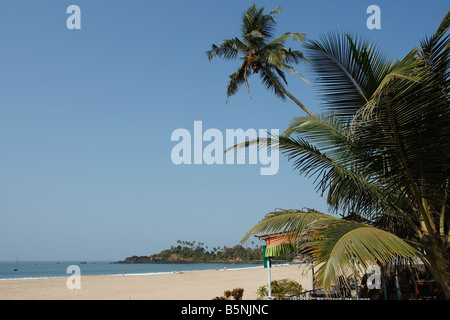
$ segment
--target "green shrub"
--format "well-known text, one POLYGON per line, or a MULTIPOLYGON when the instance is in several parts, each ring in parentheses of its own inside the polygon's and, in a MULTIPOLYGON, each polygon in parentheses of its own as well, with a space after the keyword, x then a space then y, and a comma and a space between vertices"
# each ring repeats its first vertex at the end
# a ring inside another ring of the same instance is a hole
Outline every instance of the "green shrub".
MULTIPOLYGON (((280 280, 275 280, 271 281, 271 287, 272 297, 279 298, 290 296, 296 296, 303 292, 303 288, 301 284, 300 284, 294 280, 288 279, 284 279, 280 280)), ((257 289, 257 300, 261 300, 265 299, 268 295, 268 285, 263 285, 257 289)))
POLYGON ((224 295, 220 297, 216 297, 212 300, 229 300, 232 296, 234 299, 235 300, 242 300, 244 289, 242 288, 236 288, 230 291, 231 290, 228 290, 224 291, 224 295))

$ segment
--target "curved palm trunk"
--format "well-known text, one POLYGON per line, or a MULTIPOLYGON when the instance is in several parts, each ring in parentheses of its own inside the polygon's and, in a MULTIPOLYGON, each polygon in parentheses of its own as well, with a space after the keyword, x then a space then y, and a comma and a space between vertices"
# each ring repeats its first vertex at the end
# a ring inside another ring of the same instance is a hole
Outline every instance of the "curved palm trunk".
POLYGON ((428 267, 435 280, 443 291, 446 300, 450 300, 450 260, 448 257, 448 252, 444 252, 443 255, 447 255, 447 257, 441 257, 431 254, 426 255, 428 262, 428 267))
POLYGON ((305 112, 312 118, 315 118, 316 116, 301 102, 297 99, 289 92, 278 82, 276 78, 275 78, 270 74, 265 71, 263 67, 261 70, 263 71, 265 75, 271 79, 276 85, 280 91, 281 91, 287 96, 295 103, 305 112))

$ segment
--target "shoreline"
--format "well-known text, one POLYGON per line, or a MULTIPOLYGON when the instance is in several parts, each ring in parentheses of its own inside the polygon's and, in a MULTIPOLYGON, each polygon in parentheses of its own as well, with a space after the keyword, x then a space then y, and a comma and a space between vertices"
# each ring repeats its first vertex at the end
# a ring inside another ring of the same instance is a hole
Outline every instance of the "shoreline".
MULTIPOLYGON (((217 270, 213 267, 218 263, 210 263, 212 265, 211 268, 203 269, 194 269, 178 270, 162 271, 140 272, 126 272, 126 276, 145 276, 176 273, 181 273, 195 271, 200 271, 217 270)), ((33 276, 25 276, 10 278, 0 278, 0 281, 15 280, 28 280, 43 279, 62 278, 66 278, 70 275, 64 274, 63 275, 33 276)), ((240 263, 242 264, 234 264, 234 265, 223 263, 224 267, 229 268, 226 270, 243 270, 248 269, 263 268, 263 265, 240 263), (247 266, 240 267, 245 264, 247 266)), ((118 270, 114 273, 99 273, 101 274, 93 273, 90 274, 83 271, 84 276, 123 276, 122 270, 118 270)), ((273 266, 299 265, 299 263, 292 262, 290 263, 280 263, 273 266)), ((205 265, 210 264, 208 263, 200 263, 200 265, 205 265)), ((195 265, 190 263, 188 264, 181 264, 182 265, 195 265)), ((132 264, 121 264, 124 265, 135 265, 134 263, 132 264)), ((173 264, 159 264, 162 265, 171 265, 173 264)), ((180 264, 176 263, 174 265, 180 265, 180 264)))
MULTIPOLYGON (((80 289, 69 289, 67 284, 71 279, 67 277, 31 279, 9 279, 0 281, 0 300, 124 300, 211 300, 218 296, 222 296, 224 291, 240 287, 244 289, 243 300, 253 300, 257 299, 256 290, 263 285, 267 285, 267 269, 260 266, 253 268, 238 268, 223 270, 200 270, 181 272, 155 273, 151 274, 101 275, 90 276, 86 275, 80 277, 80 289)), ((303 265, 281 265, 271 267, 271 280, 292 279, 298 281, 306 291, 312 288, 312 279, 311 272, 303 265)))
MULTIPOLYGON (((217 270, 211 269, 196 269, 192 270, 168 271, 155 272, 139 273, 126 273, 126 276, 150 276, 154 275, 173 274, 178 274, 187 272, 204 271, 224 271, 221 269, 217 270)), ((34 277, 12 278, 0 278, 0 281, 29 280, 47 279, 64 278, 68 279, 68 275, 62 276, 50 276, 34 277)), ((90 276, 101 277, 109 276, 114 277, 119 276, 123 276, 123 274, 119 272, 119 273, 110 274, 84 275, 86 277, 90 276)), ((263 268, 263 266, 253 266, 255 267, 233 268, 228 268, 227 271, 243 270, 252 269, 263 268)), ((293 265, 295 264, 280 264, 275 267, 282 266, 293 265)))

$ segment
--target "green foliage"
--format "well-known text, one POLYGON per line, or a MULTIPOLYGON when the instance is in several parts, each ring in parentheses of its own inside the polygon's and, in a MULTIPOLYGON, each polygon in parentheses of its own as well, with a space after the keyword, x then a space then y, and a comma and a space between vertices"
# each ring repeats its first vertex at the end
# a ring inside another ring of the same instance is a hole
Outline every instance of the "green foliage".
POLYGON ((245 13, 242 18, 241 35, 241 40, 237 37, 221 41, 219 45, 213 44, 207 54, 209 60, 217 58, 221 58, 225 60, 234 60, 239 58, 241 64, 237 71, 229 76, 229 82, 227 88, 227 97, 235 95, 240 86, 245 85, 250 94, 248 78, 253 74, 259 74, 261 80, 268 90, 272 91, 275 95, 285 101, 287 96, 292 100, 308 114, 314 116, 305 106, 288 92, 284 87, 287 83, 286 77, 284 71, 288 71, 298 75, 306 82, 302 74, 289 64, 297 64, 303 61, 308 62, 301 51, 285 47, 285 43, 290 39, 299 43, 303 43, 305 36, 303 33, 292 33, 288 32, 273 40, 273 31, 276 24, 275 15, 281 11, 279 7, 267 14, 264 13, 264 8, 258 9, 254 4, 245 13))
MULTIPOLYGON (((373 263, 390 263, 399 256, 410 259, 420 257, 450 300, 450 203, 447 198, 450 193, 450 111, 449 43, 450 11, 434 33, 400 60, 390 60, 372 44, 349 34, 330 34, 317 41, 309 41, 306 46, 328 112, 316 117, 296 117, 282 137, 278 137, 276 147, 289 158, 295 169, 309 178, 313 176, 317 191, 326 196, 330 209, 345 213, 346 220, 330 216, 313 216, 303 212, 284 212, 278 217, 267 217, 245 236, 258 232, 288 232, 297 234, 311 260, 318 269, 317 278, 320 285, 329 288, 336 279, 373 263)), ((262 143, 256 139, 238 147, 262 143)), ((272 140, 262 141, 271 146, 272 140)))
MULTIPOLYGON (((164 250, 157 254, 152 255, 150 258, 154 259, 167 260, 178 258, 186 261, 199 262, 259 262, 263 260, 262 248, 260 246, 246 247, 239 244, 229 248, 225 246, 224 247, 212 248, 211 250, 201 242, 198 243, 178 240, 178 246, 172 246, 171 249, 164 250)), ((278 257, 279 260, 286 260, 291 261, 294 257, 294 253, 290 253, 278 257)))
POLYGON ((224 291, 224 295, 219 297, 216 297, 212 300, 230 300, 230 299, 232 296, 234 300, 242 300, 244 289, 242 288, 235 288, 232 290, 226 290, 224 291))
MULTIPOLYGON (((271 281, 271 292, 273 297, 279 298, 293 296, 297 296, 303 292, 303 288, 301 284, 294 280, 288 279, 283 279, 281 280, 275 280, 271 281)), ((261 300, 265 299, 268 295, 268 285, 263 285, 257 289, 257 300, 261 300)))

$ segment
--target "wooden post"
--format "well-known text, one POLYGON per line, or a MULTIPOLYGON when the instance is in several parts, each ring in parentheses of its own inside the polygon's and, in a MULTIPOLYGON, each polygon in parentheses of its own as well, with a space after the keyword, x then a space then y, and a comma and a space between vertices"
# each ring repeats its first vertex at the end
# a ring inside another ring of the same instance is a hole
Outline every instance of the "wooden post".
POLYGON ((266 257, 266 245, 263 245, 262 247, 263 251, 264 267, 268 269, 268 297, 266 298, 270 299, 272 298, 271 291, 271 274, 270 270, 271 264, 270 257, 266 257))

